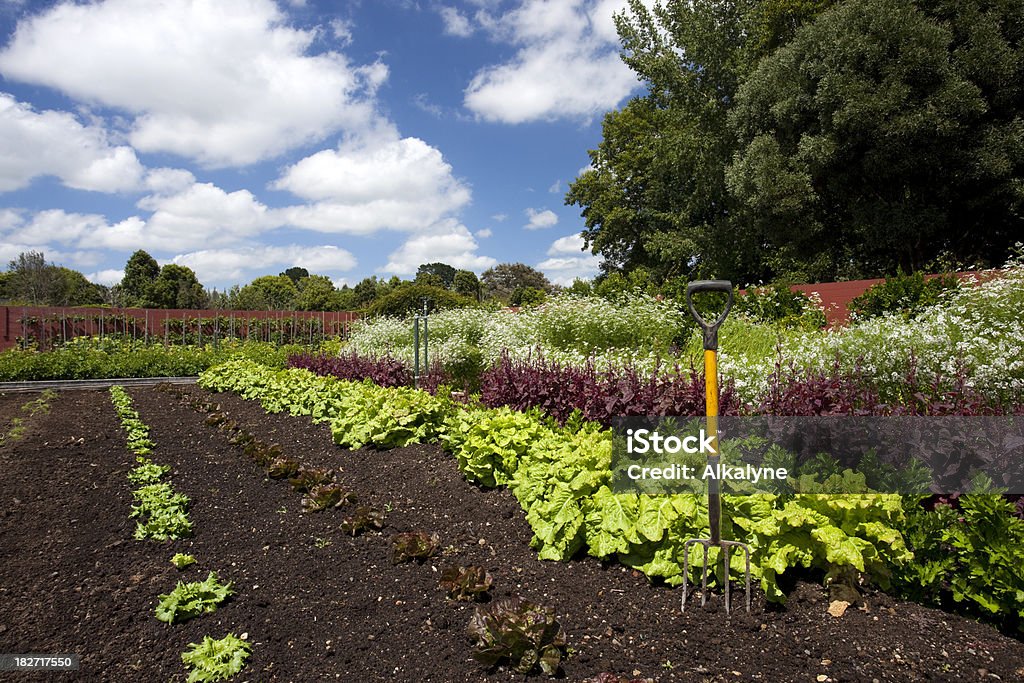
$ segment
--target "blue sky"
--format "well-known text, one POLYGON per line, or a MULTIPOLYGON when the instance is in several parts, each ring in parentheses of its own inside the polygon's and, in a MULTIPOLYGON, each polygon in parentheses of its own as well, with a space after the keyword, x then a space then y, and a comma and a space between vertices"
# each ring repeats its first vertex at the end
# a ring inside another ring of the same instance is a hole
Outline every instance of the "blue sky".
POLYGON ((0 262, 32 248, 105 284, 117 283, 129 254, 141 247, 159 260, 190 266, 206 286, 222 288, 296 265, 352 285, 368 275, 411 277, 420 263, 441 261, 479 273, 499 262, 525 262, 563 284, 596 274, 598 258, 581 251, 579 208, 563 205, 567 185, 588 166, 587 150, 599 144, 601 116, 637 92, 640 83, 620 61, 612 17, 626 0, 370 0, 325 3, 312 0, 110 0, 85 3, 0 1, 0 262))

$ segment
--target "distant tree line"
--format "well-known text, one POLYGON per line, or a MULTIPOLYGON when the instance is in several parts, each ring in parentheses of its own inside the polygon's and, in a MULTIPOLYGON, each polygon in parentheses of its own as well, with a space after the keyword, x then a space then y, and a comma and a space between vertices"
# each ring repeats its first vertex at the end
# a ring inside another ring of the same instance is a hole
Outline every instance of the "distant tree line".
POLYGON ((306 268, 294 266, 276 275, 261 275, 245 285, 235 285, 225 291, 205 288, 190 268, 175 264, 159 265, 156 259, 140 249, 127 260, 122 281, 110 287, 89 282, 82 273, 46 262, 44 254, 34 251, 23 253, 9 263, 7 271, 0 273, 0 301, 9 304, 60 306, 107 305, 125 307, 181 309, 338 311, 363 311, 371 315, 397 315, 420 309, 425 298, 430 309, 480 305, 536 305, 557 289, 540 271, 521 263, 495 265, 478 277, 475 273, 438 262, 420 265, 414 279, 366 277, 353 286, 345 284, 338 288, 326 275, 310 273, 306 268))

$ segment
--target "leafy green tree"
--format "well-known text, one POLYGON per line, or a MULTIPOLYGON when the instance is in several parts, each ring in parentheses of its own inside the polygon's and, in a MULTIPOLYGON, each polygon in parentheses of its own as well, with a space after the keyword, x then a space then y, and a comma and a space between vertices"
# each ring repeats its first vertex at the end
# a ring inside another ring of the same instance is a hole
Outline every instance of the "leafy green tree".
POLYGON ((204 309, 207 303, 205 290, 193 271, 189 268, 175 264, 166 264, 160 270, 159 274, 154 282, 149 294, 152 307, 171 309, 204 309))
POLYGON ((440 286, 448 289, 452 289, 457 270, 453 267, 445 263, 436 262, 420 265, 416 274, 416 282, 420 284, 431 284, 425 280, 421 281, 421 276, 428 275, 436 276, 440 282, 440 286))
POLYGON ((378 279, 375 275, 363 279, 353 287, 353 301, 355 308, 366 308, 379 296, 379 290, 386 289, 386 284, 378 279))
POLYGON ((726 183, 725 170, 738 146, 727 117, 742 79, 763 55, 785 42, 801 24, 809 21, 831 2, 800 0, 718 2, 711 0, 670 0, 648 9, 641 0, 630 0, 629 10, 616 18, 625 61, 647 86, 647 94, 633 99, 622 109, 607 114, 603 123, 603 138, 597 149, 590 151, 591 167, 571 184, 565 203, 580 206, 586 228, 583 234, 587 248, 603 257, 603 272, 647 267, 656 283, 675 276, 732 277, 758 269, 761 252, 747 240, 737 239, 744 227, 732 219, 734 203, 726 183))
POLYGON ((1024 26, 1024 2, 919 2, 884 0, 852 0, 838 5, 798 31, 790 43, 762 61, 738 91, 731 122, 741 145, 726 177, 754 245, 770 256, 771 272, 803 281, 889 274, 899 268, 912 271, 948 252, 962 259, 1001 263, 1024 226, 1021 211, 1024 206, 1024 26))
POLYGON ((36 251, 29 251, 21 253, 8 263, 8 287, 11 299, 18 302, 33 305, 46 305, 56 288, 55 274, 51 265, 46 262, 44 253, 36 251))
POLYGON ((472 271, 466 270, 458 270, 453 279, 452 290, 458 294, 476 299, 479 299, 481 295, 481 287, 479 278, 472 271))
POLYGON ((119 286, 123 305, 132 307, 136 306, 143 307, 151 305, 150 292, 161 270, 156 260, 144 250, 138 250, 131 255, 126 264, 124 274, 119 286))
POLYGON ((446 289, 427 285, 406 283, 399 286, 377 300, 370 306, 367 312, 370 315, 402 316, 422 310, 424 298, 428 299, 427 304, 429 312, 451 308, 458 308, 476 305, 473 300, 454 293, 446 289))
POLYGON ((547 293, 553 291, 553 286, 544 274, 533 268, 521 263, 503 263, 486 270, 481 276, 480 281, 486 296, 500 299, 508 302, 516 289, 532 287, 547 293))
POLYGON ((298 287, 299 283, 302 279, 311 276, 307 269, 300 267, 292 267, 279 274, 287 277, 298 287))
POLYGON ((300 279, 298 283, 298 295, 295 300, 295 308, 299 310, 312 311, 328 311, 341 310, 339 293, 334 286, 333 282, 326 276, 320 275, 312 275, 300 279))
POLYGON ((102 304, 104 300, 104 287, 88 281, 81 272, 60 266, 52 266, 54 278, 54 286, 47 303, 54 306, 81 306, 102 304))
POLYGON ((541 304, 546 300, 547 296, 543 290, 533 287, 519 287, 513 293, 510 300, 511 306, 533 307, 541 304))
POLYGON ((292 310, 300 293, 290 278, 285 275, 271 276, 260 276, 241 288, 235 297, 234 306, 237 310, 292 310))

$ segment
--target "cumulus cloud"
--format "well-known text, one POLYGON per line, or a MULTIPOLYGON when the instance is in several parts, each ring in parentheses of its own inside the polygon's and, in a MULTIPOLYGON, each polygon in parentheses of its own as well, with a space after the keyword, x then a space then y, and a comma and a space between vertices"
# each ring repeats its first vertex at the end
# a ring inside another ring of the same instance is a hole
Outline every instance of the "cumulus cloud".
POLYGON ((419 266, 425 263, 442 262, 457 268, 477 271, 489 268, 497 264, 497 260, 492 257, 477 255, 478 244, 465 226, 453 220, 448 220, 436 225, 431 231, 410 237, 403 245, 389 255, 389 262, 378 271, 400 275, 414 275, 419 266))
POLYGON ((554 256, 566 254, 580 254, 585 247, 585 242, 582 236, 578 234, 574 234, 560 238, 554 241, 546 253, 550 256, 554 256))
POLYGON ((348 251, 336 246, 326 245, 309 247, 296 245, 278 246, 259 246, 200 250, 177 255, 169 261, 191 268, 202 282, 244 282, 270 271, 280 271, 293 266, 303 267, 313 273, 329 274, 349 271, 357 265, 356 258, 348 251))
POLYGON ((590 254, 581 253, 584 248, 584 240, 579 234, 562 237, 554 241, 547 251, 549 258, 539 263, 536 267, 547 275, 552 282, 564 286, 568 286, 577 278, 589 279, 595 276, 599 271, 600 257, 590 254))
POLYGON ((558 221, 558 217, 553 211, 545 209, 543 210, 537 210, 529 207, 525 212, 529 220, 524 228, 528 230, 534 230, 548 228, 556 225, 558 221))
POLYGON ((0 93, 0 192, 20 189, 29 185, 34 177, 55 176, 66 186, 77 189, 104 192, 116 192, 136 189, 140 186, 144 170, 131 147, 111 144, 104 128, 83 124, 72 114, 48 110, 37 113, 30 105, 19 102, 10 94, 0 93))
POLYGON ((456 8, 448 6, 442 6, 438 10, 442 20, 445 34, 460 37, 467 37, 473 34, 474 29, 468 18, 464 15, 456 8))
POLYGON ((107 0, 93 3, 60 3, 19 23, 12 39, 0 55, 0 70, 6 78, 53 87, 77 99, 129 112, 129 140, 137 151, 170 152, 213 166, 247 165, 324 138, 333 132, 365 128, 377 118, 373 103, 376 89, 387 78, 387 68, 381 63, 355 65, 339 52, 310 53, 318 31, 288 27, 285 14, 272 0, 166 1, 142 4, 136 0, 107 0))
POLYGON ((510 61, 486 67, 477 72, 464 92, 464 105, 484 120, 513 124, 561 118, 588 119, 615 106, 637 86, 636 77, 619 58, 619 45, 612 14, 627 8, 627 0, 522 0, 515 8, 501 15, 495 15, 485 8, 476 13, 476 18, 495 40, 516 46, 519 50, 510 61))
POLYGON ((120 282, 124 276, 124 269, 105 269, 91 273, 86 274, 86 278, 92 282, 108 286, 114 285, 120 282))
POLYGON ((491 237, 493 235, 493 231, 489 228, 484 228, 476 231, 475 236, 479 238, 484 239, 491 237))
MULTIPOLYGON (((258 235, 280 225, 280 219, 247 190, 228 192, 210 183, 194 183, 187 188, 171 195, 149 195, 138 202, 138 207, 153 212, 145 223, 145 236, 139 235, 149 246, 166 250, 189 249, 201 245, 225 245, 258 235)), ((126 232, 118 230, 97 234, 97 239, 111 247, 125 248, 126 232)))
POLYGON ((452 169, 437 149, 416 138, 400 138, 393 130, 369 137, 346 141, 336 149, 318 152, 287 168, 280 179, 271 185, 275 189, 286 190, 312 203, 288 208, 282 212, 287 222, 297 227, 331 233, 368 234, 386 228, 411 231, 425 229, 466 205, 470 199, 470 189, 453 176, 452 169))

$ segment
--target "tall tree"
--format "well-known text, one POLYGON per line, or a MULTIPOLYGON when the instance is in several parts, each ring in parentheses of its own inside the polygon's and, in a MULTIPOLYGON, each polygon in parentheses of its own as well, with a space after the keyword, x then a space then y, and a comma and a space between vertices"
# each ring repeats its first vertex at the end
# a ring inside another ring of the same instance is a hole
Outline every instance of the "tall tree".
POLYGON ((257 278, 240 289, 233 302, 233 308, 243 310, 292 310, 299 295, 298 290, 292 282, 290 278, 284 275, 272 276, 267 275, 257 278))
POLYGON ((791 277, 809 280, 881 275, 921 268, 939 256, 952 255, 958 260, 1000 264, 1024 228, 1024 23, 1024 1, 991 2, 912 2, 908 0, 848 0, 797 32, 792 42, 763 60, 739 90, 731 121, 741 144, 727 175, 731 190, 742 208, 742 218, 764 253, 772 254, 771 270, 791 277))
POLYGON ((420 265, 417 271, 415 281, 419 284, 425 284, 439 286, 450 289, 452 288, 454 280, 457 270, 448 264, 437 262, 420 265), (427 278, 426 276, 435 276, 436 279, 427 278))
POLYGON ((327 276, 319 275, 312 275, 302 278, 298 283, 298 294, 295 300, 295 308, 299 310, 312 311, 327 311, 340 310, 340 296, 333 283, 327 276))
POLYGON ((153 307, 171 309, 200 309, 206 306, 206 294, 204 288, 190 268, 174 264, 166 264, 161 269, 149 292, 150 302, 153 307))
POLYGON ((138 250, 131 255, 126 264, 124 274, 120 284, 121 295, 125 306, 147 306, 152 305, 150 292, 160 272, 160 267, 155 259, 144 250, 138 250))
POLYGON ((287 269, 279 275, 288 277, 298 287, 300 281, 301 279, 311 276, 307 269, 295 266, 287 269))
POLYGON ((789 38, 800 24, 810 21, 831 1, 791 0, 718 2, 714 0, 670 0, 648 9, 643 0, 629 0, 629 11, 615 17, 623 48, 623 59, 647 86, 647 93, 630 101, 622 110, 609 113, 603 121, 603 139, 597 149, 590 151, 591 165, 570 187, 565 203, 578 205, 585 221, 585 246, 604 257, 603 271, 647 268, 658 282, 673 276, 733 276, 756 268, 759 253, 736 235, 743 230, 732 219, 734 201, 728 191, 724 170, 738 147, 727 118, 740 84, 759 59, 789 38))
POLYGON ((452 285, 453 291, 461 295, 479 299, 481 295, 481 287, 479 279, 473 271, 465 270, 460 270, 455 273, 452 285))
POLYGON ((8 288, 12 300, 34 305, 46 305, 57 288, 57 276, 52 266, 46 262, 44 253, 36 251, 21 252, 17 257, 9 262, 8 269, 9 275, 8 288))
POLYGON ((486 296, 500 299, 507 302, 518 288, 533 288, 549 293, 553 290, 553 286, 544 274, 533 268, 521 263, 503 263, 486 270, 481 276, 480 281, 486 296))

